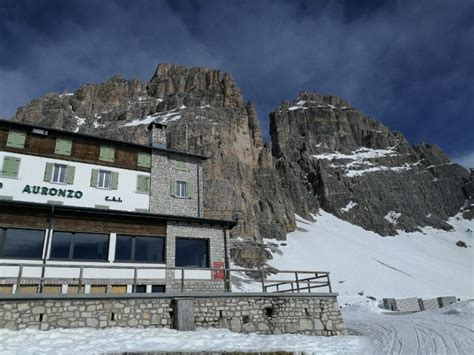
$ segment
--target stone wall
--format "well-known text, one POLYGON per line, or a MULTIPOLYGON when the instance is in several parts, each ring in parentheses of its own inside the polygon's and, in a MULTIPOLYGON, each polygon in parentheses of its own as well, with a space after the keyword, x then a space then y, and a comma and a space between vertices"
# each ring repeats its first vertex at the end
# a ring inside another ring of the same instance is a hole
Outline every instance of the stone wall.
POLYGON ((203 202, 202 173, 201 158, 179 155, 173 155, 167 152, 154 150, 152 156, 152 161, 150 191, 150 213, 173 215, 181 215, 193 217, 202 217, 203 213, 203 202), (171 191, 171 184, 176 182, 177 180, 186 182, 188 188, 192 189, 191 197, 180 197, 172 196, 171 191), (184 161, 186 164, 185 169, 180 169, 176 161, 184 161))
MULTIPOLYGON (((175 243, 176 237, 207 239, 209 240, 209 267, 213 267, 215 261, 224 263, 225 257, 225 252, 224 233, 223 229, 215 226, 207 225, 190 224, 177 222, 168 222, 167 228, 166 259, 167 267, 175 267, 175 258, 176 248, 175 243)), ((220 281, 215 281, 211 280, 207 281, 202 280, 194 282, 189 280, 190 275, 200 273, 207 273, 202 277, 203 279, 212 272, 204 270, 185 271, 185 291, 210 290, 224 290, 224 283, 220 281)), ((167 270, 167 291, 177 290, 181 290, 181 282, 178 274, 181 271, 167 270)))
POLYGON ((57 328, 67 328, 90 327, 95 328, 118 327, 158 327, 171 328, 173 324, 174 308, 174 299, 184 298, 193 300, 194 326, 204 328, 227 328, 234 332, 271 334, 292 333, 329 336, 345 334, 344 324, 337 300, 336 294, 299 294, 285 295, 265 294, 220 294, 209 296, 186 294, 188 295, 138 296, 107 297, 103 296, 48 297, 34 296, 29 297, 7 296, 0 297, 0 328, 15 330, 29 328, 45 330, 57 328))

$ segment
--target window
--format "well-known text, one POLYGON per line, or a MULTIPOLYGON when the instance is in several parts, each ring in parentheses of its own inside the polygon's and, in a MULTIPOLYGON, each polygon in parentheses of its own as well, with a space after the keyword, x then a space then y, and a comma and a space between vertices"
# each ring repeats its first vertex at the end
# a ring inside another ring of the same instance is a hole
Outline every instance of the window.
POLYGON ((137 293, 146 293, 146 287, 147 289, 146 285, 136 285, 135 288, 134 292, 137 293))
POLYGON ((117 235, 116 242, 115 260, 125 262, 164 263, 165 259, 165 238, 161 237, 128 236, 126 235, 117 235))
POLYGON ((110 147, 102 146, 101 145, 100 150, 99 160, 110 162, 114 162, 115 155, 115 151, 114 148, 110 147))
POLYGON ((189 266, 200 267, 209 267, 209 240, 205 239, 176 238, 176 266, 179 267, 189 266))
POLYGON ((54 232, 52 240, 50 258, 53 259, 89 260, 106 261, 108 257, 109 236, 105 234, 82 233, 68 232, 54 232))
POLYGON ((97 187, 101 188, 110 189, 111 187, 111 172, 109 171, 99 170, 98 181, 97 187))
POLYGON ((59 183, 66 183, 67 170, 67 166, 66 165, 54 164, 54 166, 52 178, 52 182, 59 183))
POLYGON ((44 181, 49 182, 67 184, 73 184, 74 182, 75 170, 75 166, 69 166, 62 164, 46 163, 44 177, 44 181))
POLYGON ((142 175, 138 175, 137 178, 137 183, 136 192, 143 193, 148 193, 150 188, 150 177, 148 176, 142 175))
POLYGON ((18 148, 24 148, 25 141, 26 137, 26 133, 22 132, 9 131, 6 145, 7 147, 18 148))
POLYGON ((108 171, 106 170, 92 169, 91 176, 91 181, 90 185, 93 187, 116 190, 118 187, 119 173, 115 172, 108 171))
POLYGON ((138 155, 137 165, 141 167, 151 167, 151 155, 148 153, 139 152, 138 155))
POLYGON ((72 141, 70 140, 58 138, 56 140, 55 150, 55 154, 71 156, 72 145, 72 141))
POLYGON ((176 196, 179 197, 185 197, 187 196, 186 189, 186 182, 180 181, 176 181, 176 196))
POLYGON ((19 171, 20 165, 20 158, 13 157, 9 156, 5 156, 3 160, 2 171, 2 177, 11 178, 18 178, 19 171))
POLYGON ((13 229, 15 228, 0 228, 0 257, 11 258, 22 258, 41 259, 43 250, 43 244, 45 231, 41 230, 13 229))
POLYGON ((151 290, 152 293, 164 293, 165 291, 165 285, 152 285, 151 290))

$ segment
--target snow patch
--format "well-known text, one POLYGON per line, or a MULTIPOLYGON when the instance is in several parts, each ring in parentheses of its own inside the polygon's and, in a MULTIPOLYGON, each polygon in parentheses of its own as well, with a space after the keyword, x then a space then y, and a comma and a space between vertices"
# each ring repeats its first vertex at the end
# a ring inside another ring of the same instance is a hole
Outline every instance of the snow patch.
POLYGON ((76 128, 74 132, 78 132, 81 126, 83 126, 86 122, 86 118, 82 118, 76 115, 75 114, 76 124, 76 128))
POLYGON ((325 153, 311 156, 314 158, 319 159, 333 160, 336 159, 345 159, 357 161, 361 162, 367 159, 377 158, 389 156, 394 156, 398 155, 394 147, 389 147, 386 149, 373 149, 364 147, 351 152, 350 154, 345 154, 337 152, 331 153, 325 153))
POLYGON ((65 94, 60 94, 59 97, 61 98, 69 96, 74 96, 74 93, 63 93, 65 94))
POLYGON ((340 209, 344 212, 347 212, 356 206, 357 206, 357 203, 356 203, 351 200, 344 208, 342 208, 340 209))
POLYGON ((398 221, 401 215, 401 214, 399 211, 398 213, 394 211, 389 211, 384 217, 384 219, 388 221, 390 223, 396 225, 398 224, 398 221))
POLYGON ((160 113, 156 113, 152 115, 150 115, 140 119, 136 119, 121 126, 122 127, 129 127, 134 126, 147 125, 153 122, 162 123, 162 124, 170 122, 179 120, 182 116, 181 116, 180 112, 176 112, 175 113, 176 109, 164 114, 160 113))

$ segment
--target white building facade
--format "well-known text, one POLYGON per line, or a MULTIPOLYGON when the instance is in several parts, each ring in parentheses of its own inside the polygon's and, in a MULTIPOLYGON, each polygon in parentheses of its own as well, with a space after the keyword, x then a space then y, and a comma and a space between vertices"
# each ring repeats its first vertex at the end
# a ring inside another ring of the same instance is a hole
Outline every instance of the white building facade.
POLYGON ((236 223, 203 218, 202 156, 167 150, 165 127, 158 125, 150 125, 150 137, 159 137, 158 141, 152 139, 149 147, 5 121, 0 122, 0 293, 39 292, 64 293, 92 293, 157 292, 195 290, 221 290, 225 287, 222 273, 211 268, 223 268, 227 261, 226 231, 236 223))

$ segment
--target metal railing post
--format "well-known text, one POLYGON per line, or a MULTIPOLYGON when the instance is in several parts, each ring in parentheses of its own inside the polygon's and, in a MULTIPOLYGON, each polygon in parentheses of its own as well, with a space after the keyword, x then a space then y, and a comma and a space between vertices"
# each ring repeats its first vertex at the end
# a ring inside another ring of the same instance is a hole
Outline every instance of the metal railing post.
POLYGON ((266 292, 265 283, 265 274, 263 269, 261 269, 261 276, 262 292, 266 293, 264 292, 266 292))
POLYGON ((15 293, 19 293, 20 292, 20 288, 22 275, 23 269, 23 265, 20 265, 19 267, 17 279, 17 284, 16 282, 17 286, 15 292, 15 293))
MULTIPOLYGON (((77 293, 81 293, 82 286, 83 282, 83 268, 85 268, 81 265, 80 267, 79 280, 78 288, 77 293)), ((84 292, 85 294, 85 291, 84 292)))
POLYGON ((181 293, 184 293, 185 285, 184 272, 185 274, 184 268, 182 268, 181 271, 181 293))
POLYGON ((332 288, 330 279, 329 274, 329 273, 325 276, 327 276, 328 285, 329 289, 329 292, 332 293, 332 288))
POLYGON ((136 293, 137 286, 138 272, 137 267, 134 267, 134 274, 133 287, 133 291, 131 292, 136 293))
POLYGON ((300 293, 300 288, 298 276, 298 272, 295 272, 295 277, 297 289, 297 293, 300 293))

